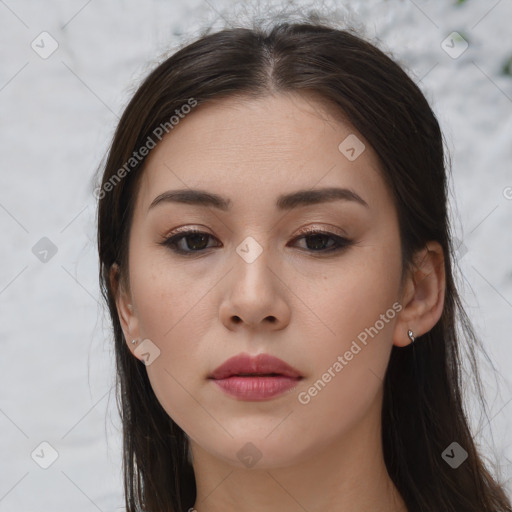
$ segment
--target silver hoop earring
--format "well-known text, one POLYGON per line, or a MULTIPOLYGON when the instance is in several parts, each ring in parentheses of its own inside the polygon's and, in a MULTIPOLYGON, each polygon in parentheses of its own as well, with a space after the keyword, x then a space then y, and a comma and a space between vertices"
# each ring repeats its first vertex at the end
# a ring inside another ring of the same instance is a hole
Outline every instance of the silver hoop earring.
POLYGON ((408 330, 408 336, 410 339, 412 344, 413 343, 415 342, 415 337, 412 330, 408 330))

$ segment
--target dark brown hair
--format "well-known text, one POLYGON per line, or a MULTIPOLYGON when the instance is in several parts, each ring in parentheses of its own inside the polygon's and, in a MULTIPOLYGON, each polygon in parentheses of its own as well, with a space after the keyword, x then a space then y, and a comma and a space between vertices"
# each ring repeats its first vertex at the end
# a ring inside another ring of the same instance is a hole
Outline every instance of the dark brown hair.
POLYGON ((413 254, 431 240, 439 242, 445 253, 446 288, 443 315, 434 327, 413 344, 403 348, 393 346, 385 378, 382 417, 382 441, 387 469, 410 512, 512 512, 505 491, 489 472, 475 446, 463 405, 460 347, 464 343, 482 405, 484 405, 475 354, 480 345, 458 295, 453 274, 454 253, 447 210, 447 176, 442 134, 435 116, 420 89, 394 60, 350 29, 339 29, 326 23, 307 19, 296 23, 276 22, 269 28, 232 28, 201 36, 166 59, 147 76, 127 106, 118 124, 103 172, 98 209, 98 240, 101 288, 112 318, 117 370, 117 399, 123 427, 123 469, 127 512, 142 510, 157 512, 182 511, 193 506, 196 496, 194 473, 188 458, 188 441, 184 432, 164 411, 153 392, 144 365, 132 355, 125 342, 114 300, 116 283, 109 280, 113 263, 120 265, 120 278, 126 277, 129 235, 138 181, 144 169, 144 157, 127 168, 126 163, 180 107, 194 99, 198 104, 229 97, 264 97, 273 92, 311 94, 321 99, 365 137, 380 159, 382 173, 393 195, 399 219, 404 269, 411 264, 413 254), (468 459, 455 470, 444 461, 441 454, 454 440, 468 452, 468 459))

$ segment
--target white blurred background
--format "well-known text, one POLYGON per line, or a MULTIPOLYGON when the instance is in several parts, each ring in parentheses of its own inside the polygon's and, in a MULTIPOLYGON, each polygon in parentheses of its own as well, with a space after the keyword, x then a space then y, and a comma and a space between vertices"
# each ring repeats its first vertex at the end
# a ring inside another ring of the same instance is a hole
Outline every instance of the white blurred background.
MULTIPOLYGON (((48 0, 44 2, 0 0, 0 231, 0 349, 0 512, 124 510, 121 470, 121 434, 114 393, 114 365, 108 318, 99 297, 95 235, 95 200, 92 194, 94 174, 106 151, 119 116, 142 78, 167 54, 184 41, 192 40, 208 23, 221 28, 227 19, 245 21, 252 11, 269 11, 263 4, 214 0, 109 0, 48 0)), ((491 360, 482 366, 490 417, 471 416, 481 449, 491 461, 497 456, 501 475, 512 495, 512 378, 512 228, 512 0, 351 0, 337 3, 351 24, 365 27, 365 35, 393 54, 422 88, 440 121, 453 161, 451 208, 458 240, 461 290, 470 316, 491 360)))

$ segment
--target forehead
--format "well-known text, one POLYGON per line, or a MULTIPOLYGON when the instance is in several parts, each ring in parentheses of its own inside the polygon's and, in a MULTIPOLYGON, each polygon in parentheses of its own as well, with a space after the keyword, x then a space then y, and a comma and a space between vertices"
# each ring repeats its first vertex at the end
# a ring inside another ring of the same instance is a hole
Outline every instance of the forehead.
POLYGON ((233 209, 245 206, 262 207, 264 202, 273 203, 279 195, 296 190, 339 186, 359 191, 368 202, 390 201, 380 171, 377 155, 361 135, 348 123, 334 117, 332 108, 310 96, 292 94, 278 94, 256 99, 240 98, 227 98, 210 102, 197 106, 174 127, 151 152, 147 158, 139 189, 137 208, 147 209, 154 198, 165 191, 175 189, 198 188, 230 197, 233 209), (354 151, 346 153, 347 145, 355 149, 357 158, 353 159, 354 151))

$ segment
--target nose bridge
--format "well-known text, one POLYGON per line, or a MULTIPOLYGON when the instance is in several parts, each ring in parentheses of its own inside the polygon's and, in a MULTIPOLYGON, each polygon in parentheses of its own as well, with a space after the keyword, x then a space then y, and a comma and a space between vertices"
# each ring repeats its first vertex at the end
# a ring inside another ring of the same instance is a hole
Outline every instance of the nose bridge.
POLYGON ((231 281, 231 295, 232 304, 238 312, 239 316, 251 316, 260 320, 267 315, 275 315, 275 311, 273 311, 272 302, 277 299, 276 279, 275 272, 271 263, 271 250, 257 241, 255 236, 248 236, 235 248, 236 254, 231 281))
POLYGON ((270 270, 268 265, 270 252, 267 244, 265 246, 256 239, 257 236, 261 241, 263 235, 248 235, 236 248, 235 269, 236 279, 243 282, 244 287, 249 285, 249 288, 259 288, 270 284, 269 277, 270 270))

